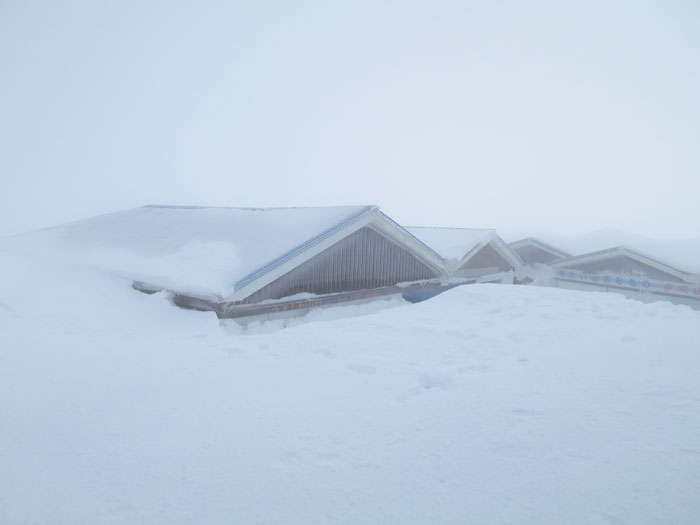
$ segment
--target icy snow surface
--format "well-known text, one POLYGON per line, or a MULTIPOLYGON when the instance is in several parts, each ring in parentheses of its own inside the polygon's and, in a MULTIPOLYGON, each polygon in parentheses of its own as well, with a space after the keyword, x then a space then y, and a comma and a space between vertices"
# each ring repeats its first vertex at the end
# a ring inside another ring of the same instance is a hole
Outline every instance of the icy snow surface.
POLYGON ((312 238, 369 208, 364 206, 253 209, 146 206, 91 218, 10 238, 0 239, 0 250, 8 248, 25 253, 42 254, 46 257, 69 259, 72 264, 97 267, 152 284, 190 292, 229 295, 238 281, 312 238))
POLYGON ((667 303, 642 304, 617 295, 520 286, 474 285, 460 287, 416 306, 394 301, 320 311, 288 323, 220 327, 213 314, 175 309, 162 294, 148 296, 132 290, 125 276, 7 251, 0 253, 0 524, 87 524, 316 523, 635 524, 697 524, 700 520, 700 312, 667 303))
POLYGON ((477 246, 488 243, 496 234, 494 230, 488 229, 455 228, 433 227, 406 227, 405 229, 435 251, 442 257, 449 260, 460 260, 477 246))

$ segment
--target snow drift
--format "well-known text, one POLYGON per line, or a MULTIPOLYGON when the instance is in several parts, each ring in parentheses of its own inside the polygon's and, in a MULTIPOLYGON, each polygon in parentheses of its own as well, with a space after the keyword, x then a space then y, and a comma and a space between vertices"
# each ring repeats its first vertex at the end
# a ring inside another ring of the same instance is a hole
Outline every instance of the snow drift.
POLYGON ((3 243, 0 255, 0 522, 4 524, 356 523, 695 524, 700 516, 700 339, 700 312, 667 303, 643 304, 617 296, 532 287, 485 285, 463 286, 415 306, 396 301, 316 312, 302 320, 242 328, 221 327, 213 314, 174 309, 163 294, 148 296, 131 290, 128 278, 97 265, 76 267, 68 260, 40 257, 34 249, 17 250, 3 243))

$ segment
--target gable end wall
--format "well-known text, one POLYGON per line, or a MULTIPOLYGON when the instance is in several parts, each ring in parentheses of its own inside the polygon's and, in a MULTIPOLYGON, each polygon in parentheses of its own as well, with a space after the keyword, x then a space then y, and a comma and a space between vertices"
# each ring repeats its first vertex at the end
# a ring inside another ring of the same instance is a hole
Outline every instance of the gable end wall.
POLYGON ((508 271, 512 269, 512 264, 503 257, 489 244, 488 244, 483 247, 463 265, 459 269, 459 271, 468 269, 491 268, 496 268, 497 266, 499 272, 508 271))
POLYGON ((369 289, 395 285, 399 283, 431 279, 440 275, 403 247, 386 237, 370 226, 365 226, 262 288, 240 302, 247 304, 257 303, 269 299, 279 299, 301 293, 311 293, 320 295, 369 289))
POLYGON ((642 275, 650 279, 662 281, 677 282, 685 282, 680 279, 672 275, 657 268, 650 266, 625 255, 621 255, 610 258, 596 261, 585 262, 577 264, 566 265, 566 268, 577 270, 592 274, 610 272, 625 275, 642 275))

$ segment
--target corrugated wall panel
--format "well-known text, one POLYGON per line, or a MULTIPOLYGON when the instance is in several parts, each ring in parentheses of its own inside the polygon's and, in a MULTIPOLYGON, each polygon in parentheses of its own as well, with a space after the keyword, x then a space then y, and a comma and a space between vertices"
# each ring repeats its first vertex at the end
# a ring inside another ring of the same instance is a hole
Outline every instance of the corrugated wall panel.
POLYGON ((389 286, 404 282, 416 281, 438 277, 439 274, 398 244, 379 233, 371 227, 366 226, 256 292, 241 302, 249 304, 260 302, 269 299, 278 299, 305 292, 321 295, 389 286))
POLYGON ((475 255, 468 260, 459 270, 483 268, 492 268, 497 267, 499 271, 508 271, 512 269, 512 265, 505 259, 489 244, 487 244, 475 255))

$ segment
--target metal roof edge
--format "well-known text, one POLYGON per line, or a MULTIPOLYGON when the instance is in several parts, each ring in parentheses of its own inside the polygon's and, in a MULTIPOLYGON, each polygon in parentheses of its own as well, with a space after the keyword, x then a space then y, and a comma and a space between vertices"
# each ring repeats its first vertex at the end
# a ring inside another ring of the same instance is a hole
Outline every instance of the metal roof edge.
POLYGON ((420 239, 394 220, 379 209, 379 207, 376 207, 375 212, 376 214, 405 233, 416 241, 420 245, 440 260, 444 261, 445 259, 431 247, 425 243, 420 239))
POLYGON ((470 250, 459 260, 455 266, 455 268, 460 268, 465 264, 484 247, 493 241, 497 234, 495 229, 490 229, 488 237, 484 237, 484 239, 478 243, 470 250))
POLYGON ((495 237, 489 242, 495 242, 496 246, 502 251, 501 256, 512 259, 509 262, 515 263, 514 266, 524 266, 524 262, 517 252, 513 249, 496 233, 495 237))

